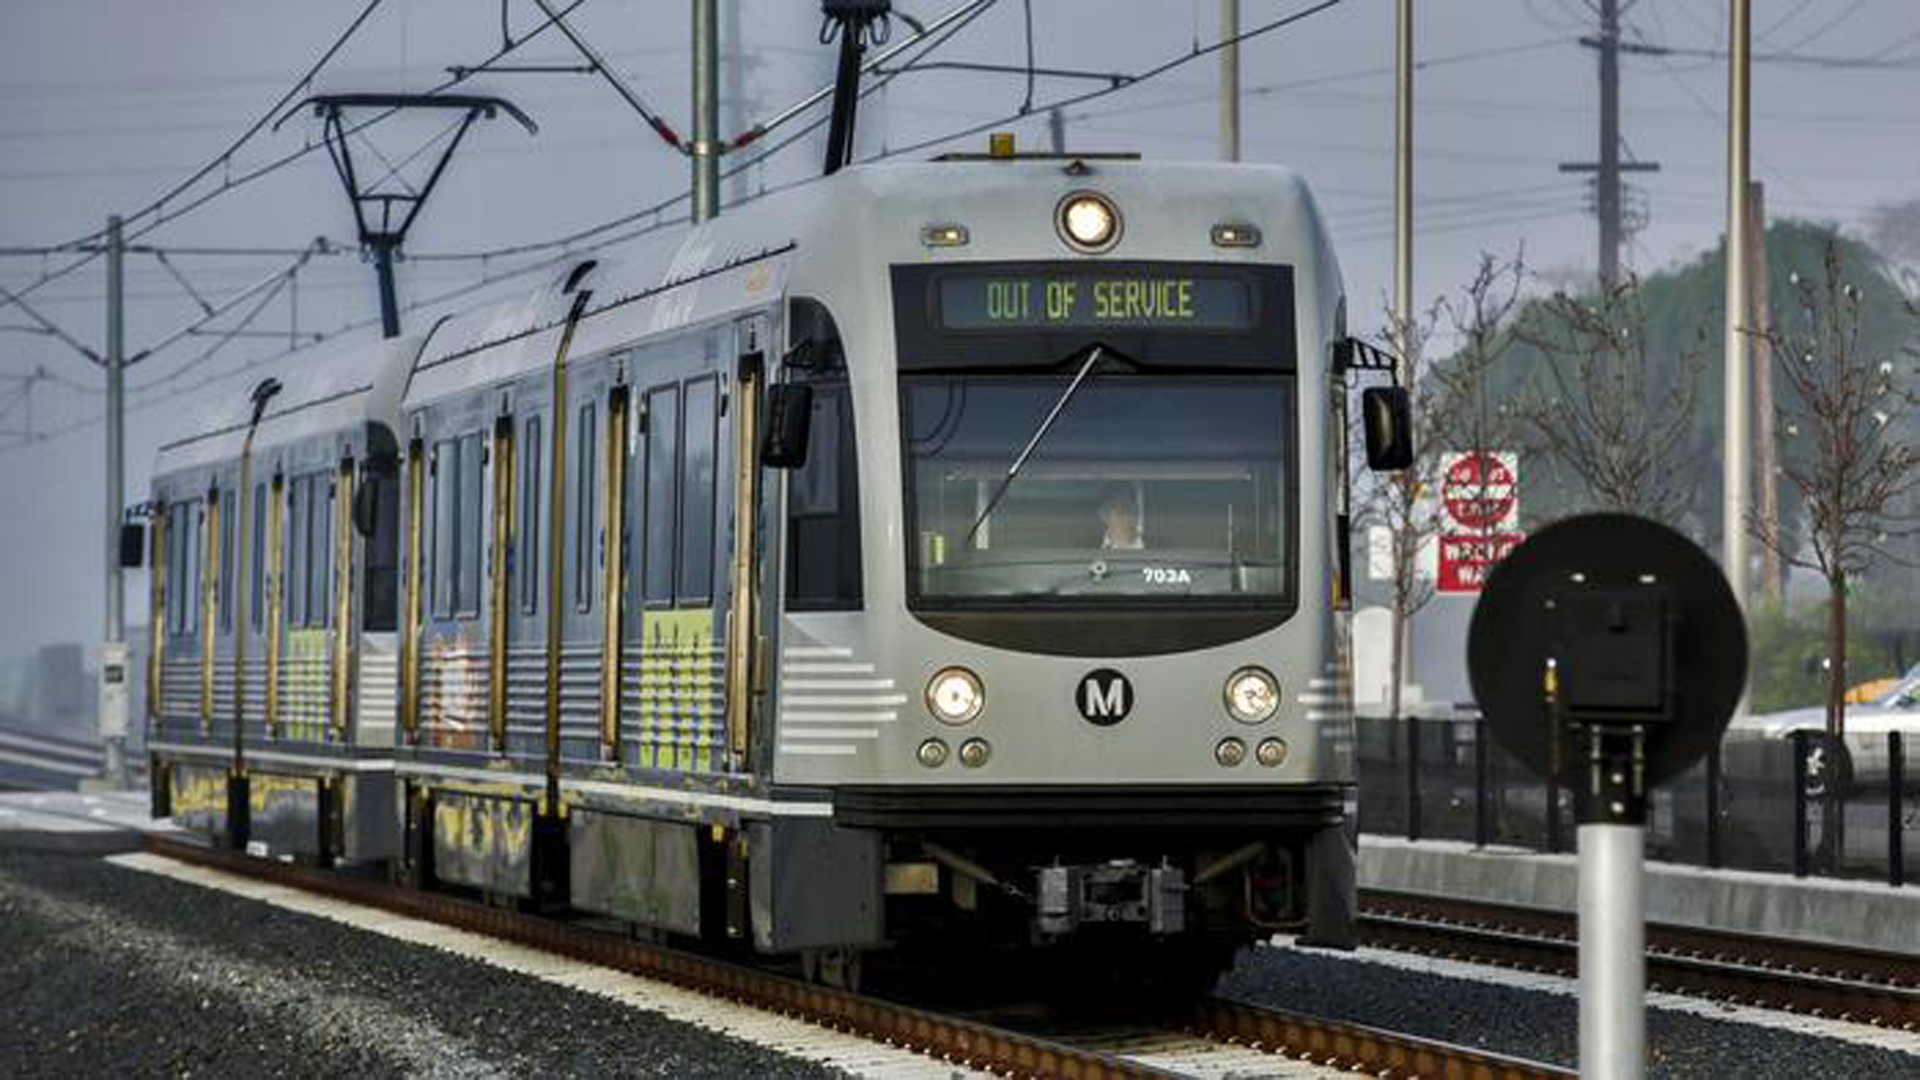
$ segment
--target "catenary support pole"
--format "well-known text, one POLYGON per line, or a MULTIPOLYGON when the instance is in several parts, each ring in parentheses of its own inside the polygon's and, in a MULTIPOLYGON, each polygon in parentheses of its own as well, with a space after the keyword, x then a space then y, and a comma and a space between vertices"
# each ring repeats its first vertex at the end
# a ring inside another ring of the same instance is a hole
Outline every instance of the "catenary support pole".
POLYGON ((1622 212, 1619 65, 1620 26, 1618 0, 1600 0, 1601 30, 1599 40, 1600 125, 1595 194, 1599 228, 1599 275, 1602 289, 1610 291, 1620 284, 1620 250, 1622 235, 1622 212))
MULTIPOLYGON (((1730 0, 1727 198, 1724 319, 1723 488, 1723 570, 1743 611, 1749 603, 1747 526, 1752 472, 1750 455, 1752 403, 1748 365, 1751 345, 1743 322, 1750 307, 1750 262, 1747 255, 1750 216, 1747 204, 1750 193, 1750 56, 1751 0, 1730 0)), ((1738 712, 1745 712, 1744 699, 1738 712)))
POLYGON ((1221 0, 1220 39, 1230 43, 1220 50, 1220 159, 1229 162, 1238 162, 1241 157, 1240 115, 1240 51, 1236 39, 1240 32, 1240 0, 1221 0))
POLYGON ((1580 869, 1578 890, 1579 1048, 1580 1073, 1584 1080, 1620 1080, 1644 1076, 1645 1032, 1644 999, 1644 824, 1581 823, 1577 831, 1580 869))
POLYGON ((709 221, 719 213, 718 35, 716 0, 692 0, 693 56, 693 76, 692 97, 694 108, 693 139, 691 160, 693 217, 695 222, 709 221))
POLYGON ((107 778, 118 788, 126 785, 127 670, 124 607, 124 574, 120 564, 119 533, 124 514, 124 241, 121 218, 117 215, 108 218, 107 231, 106 481, 105 530, 106 584, 105 641, 101 659, 103 693, 98 726, 105 748, 107 778), (108 669, 117 664, 117 675, 108 669))

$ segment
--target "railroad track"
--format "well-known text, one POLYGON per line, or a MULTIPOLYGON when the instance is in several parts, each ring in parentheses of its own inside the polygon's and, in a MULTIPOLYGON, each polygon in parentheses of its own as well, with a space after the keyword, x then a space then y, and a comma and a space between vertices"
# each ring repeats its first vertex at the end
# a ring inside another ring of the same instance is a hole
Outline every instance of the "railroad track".
MULTIPOLYGON (((1910 956, 1650 923, 1646 928, 1648 985, 1650 989, 1911 1031, 1920 1030, 1920 963, 1910 956)), ((1362 890, 1359 920, 1364 944, 1393 950, 1572 976, 1577 974, 1577 923, 1572 915, 1530 908, 1394 892, 1362 890)))
POLYGON ((1182 1074, 1149 1062, 1183 1036, 1379 1077, 1445 1077, 1463 1080, 1525 1080, 1572 1077, 1573 1073, 1555 1066, 1371 1028, 1218 999, 1200 1001, 1149 1039, 1088 1035, 1061 1040, 798 980, 783 974, 562 921, 529 915, 450 896, 403 888, 380 881, 260 859, 150 835, 144 845, 153 854, 454 927, 684 987, 916 1051, 958 1065, 1008 1076, 1091 1080, 1176 1076, 1182 1074))

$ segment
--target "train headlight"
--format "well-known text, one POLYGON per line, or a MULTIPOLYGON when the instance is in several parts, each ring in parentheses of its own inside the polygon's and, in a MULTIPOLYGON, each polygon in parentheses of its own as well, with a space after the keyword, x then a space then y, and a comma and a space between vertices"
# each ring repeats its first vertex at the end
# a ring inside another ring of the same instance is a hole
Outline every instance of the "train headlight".
POLYGON ((957 753, 961 764, 969 768, 979 768, 987 763, 991 755, 991 746, 986 740, 979 738, 971 738, 962 743, 957 753))
POLYGON ((981 681, 973 672, 961 667, 948 667, 937 672, 929 682, 926 692, 926 702, 934 717, 944 723, 955 725, 964 724, 976 718, 984 707, 984 689, 981 681))
POLYGON ((937 768, 945 763, 949 755, 948 745, 942 740, 937 738, 927 738, 919 746, 915 755, 922 765, 929 768, 937 768))
POLYGON ((1244 760, 1246 755, 1246 746, 1239 738, 1228 737, 1221 740, 1216 746, 1214 754, 1217 762, 1222 767, 1231 768, 1239 766, 1244 760))
POLYGON ((1287 759, 1288 747, 1284 740, 1277 738, 1266 738, 1259 743, 1255 752, 1256 759, 1262 766, 1271 768, 1280 766, 1287 759))
POLYGON ((1057 211, 1057 225, 1062 236, 1071 245, 1084 251, 1095 252, 1109 249, 1118 239, 1121 227, 1120 216, 1114 204, 1104 196, 1091 192, 1076 192, 1062 199, 1057 211))
POLYGON ((1244 667, 1230 675, 1225 685, 1225 699, 1227 710, 1233 719, 1246 724, 1258 724, 1270 719, 1278 710, 1280 702, 1279 686, 1271 674, 1260 667, 1244 667))

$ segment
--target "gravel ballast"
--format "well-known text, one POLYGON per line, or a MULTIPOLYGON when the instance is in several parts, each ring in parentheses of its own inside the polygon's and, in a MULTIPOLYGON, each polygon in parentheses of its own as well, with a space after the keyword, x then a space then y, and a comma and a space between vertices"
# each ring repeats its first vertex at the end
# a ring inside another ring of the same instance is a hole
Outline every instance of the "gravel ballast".
MULTIPOLYGON (((1283 947, 1261 947, 1248 951, 1218 989, 1229 998, 1404 1032, 1521 1057, 1573 1066, 1578 1056, 1578 1003, 1572 996, 1404 969, 1338 954, 1283 947)), ((1920 1057, 1828 1038, 1656 1008, 1647 1009, 1648 1076, 1660 1078, 1909 1078, 1920 1074, 1920 1057)))
POLYGON ((0 846, 0 983, 10 990, 5 1022, 0 1024, 0 1057, 9 1075, 397 1075, 480 1077, 545 1074, 687 1077, 819 1077, 836 1075, 826 1068, 599 997, 310 916, 110 865, 93 856, 15 852, 0 846))

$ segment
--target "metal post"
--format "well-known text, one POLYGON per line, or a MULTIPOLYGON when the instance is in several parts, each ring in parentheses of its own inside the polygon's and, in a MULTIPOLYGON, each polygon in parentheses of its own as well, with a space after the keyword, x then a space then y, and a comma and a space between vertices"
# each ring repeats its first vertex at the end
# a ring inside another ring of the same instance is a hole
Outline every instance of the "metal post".
POLYGON ((692 0, 693 64, 692 100, 694 117, 691 166, 693 215, 694 222, 705 222, 718 215, 719 208, 718 165, 718 56, 716 0, 692 0))
POLYGON ((1707 756, 1705 766, 1706 793, 1705 802, 1706 826, 1706 865, 1716 870, 1722 866, 1723 859, 1721 826, 1720 789, 1722 781, 1722 741, 1716 741, 1707 756))
POLYGON ((376 240, 372 245, 375 261, 381 311, 383 337, 391 339, 400 335, 400 328, 394 272, 394 253, 395 243, 387 240, 376 240))
POLYGON ((1056 107, 1049 110, 1048 123, 1051 152, 1055 154, 1064 154, 1066 145, 1066 134, 1064 113, 1056 107))
POLYGON ((1561 809, 1561 789, 1557 776, 1550 773, 1546 779, 1546 836, 1547 850, 1551 853, 1557 853, 1563 850, 1564 845, 1563 828, 1561 809))
POLYGON ((1620 279, 1620 249, 1622 234, 1621 148, 1618 57, 1620 41, 1618 0, 1601 0, 1599 43, 1600 118, 1598 166, 1595 184, 1596 206, 1599 223, 1599 277, 1602 288, 1610 291, 1618 286, 1620 279))
POLYGON ((1486 847, 1491 841, 1490 802, 1490 765, 1489 732, 1483 719, 1476 722, 1474 727, 1475 817, 1475 843, 1477 847, 1486 847))
POLYGON ((1644 824, 1581 824, 1577 830, 1580 865, 1578 910, 1579 996, 1579 1059, 1581 1076, 1590 1080, 1613 1080, 1644 1075, 1645 1045, 1644 988, 1644 824))
POLYGON ((1793 815, 1792 873, 1797 877, 1807 877, 1809 872, 1809 855, 1807 836, 1809 802, 1806 789, 1809 754, 1808 742, 1810 733, 1805 731, 1795 731, 1790 736, 1792 743, 1792 774, 1791 778, 1793 815))
POLYGON ((1409 840, 1420 840, 1422 832, 1419 777, 1420 773, 1420 725, 1413 717, 1400 718, 1406 729, 1407 764, 1406 787, 1408 804, 1407 815, 1407 836, 1409 840))
POLYGON ((124 514, 124 242, 121 217, 114 215, 107 220, 107 252, 106 461, 105 550, 107 579, 104 644, 101 657, 101 696, 98 729, 104 744, 106 777, 116 787, 126 787, 127 684, 126 639, 124 615, 124 575, 119 560, 119 532, 124 514))
POLYGON ((1887 733, 1888 775, 1888 880, 1890 885, 1897 887, 1905 885, 1904 844, 1904 832, 1905 772, 1903 732, 1893 731, 1887 733))
MULTIPOLYGON (((1725 262, 1723 452, 1723 570, 1742 609, 1748 605, 1748 565, 1747 522, 1752 474, 1750 459, 1752 405, 1748 365, 1749 345, 1743 324, 1750 309, 1751 263, 1747 255, 1750 216, 1747 204, 1750 193, 1750 56, 1751 0, 1730 0, 1727 214, 1725 262)), ((1735 715, 1746 712, 1744 695, 1735 715)))
POLYGON ((1240 71, 1238 38, 1240 31, 1239 0, 1221 0, 1221 40, 1230 43, 1220 50, 1220 156, 1222 161, 1235 162, 1241 159, 1240 115, 1240 71))

